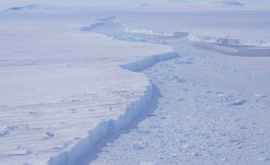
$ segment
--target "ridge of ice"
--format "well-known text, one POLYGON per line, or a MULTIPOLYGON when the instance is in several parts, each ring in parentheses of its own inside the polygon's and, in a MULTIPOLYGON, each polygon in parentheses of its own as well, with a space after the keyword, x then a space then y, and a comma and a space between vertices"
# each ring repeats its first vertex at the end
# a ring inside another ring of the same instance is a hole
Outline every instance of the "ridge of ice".
MULTIPOLYGON (((155 104, 159 96, 157 89, 150 81, 146 88, 144 95, 140 97, 140 98, 129 105, 125 113, 117 118, 116 120, 111 120, 100 123, 94 130, 90 131, 88 136, 82 139, 74 146, 71 149, 51 158, 48 163, 50 165, 76 165, 83 160, 85 155, 89 157, 97 152, 97 147, 99 143, 111 137, 116 134, 116 135, 121 133, 121 130, 126 129, 131 126, 129 125, 146 114, 151 108, 155 104)), ((139 72, 159 62, 168 60, 174 58, 178 56, 175 52, 166 53, 155 55, 136 62, 130 63, 122 66, 122 68, 135 72, 139 72)))
POLYGON ((176 57, 171 48, 167 46, 144 43, 131 43, 120 41, 116 41, 103 35, 92 33, 83 33, 79 31, 72 31, 60 28, 53 28, 36 24, 32 27, 24 26, 16 28, 13 23, 0 27, 0 33, 4 34, 5 42, 1 47, 4 55, 0 57, 1 74, 2 80, 0 84, 2 91, 0 104, 1 114, 1 133, 0 142, 6 144, 0 147, 0 155, 2 163, 11 165, 24 164, 43 165, 47 164, 67 165, 64 163, 75 164, 87 151, 109 133, 109 128, 114 127, 114 133, 121 128, 128 127, 128 123, 141 116, 145 109, 156 96, 155 89, 144 74, 124 70, 135 67, 140 70, 163 60, 176 57), (45 39, 40 43, 40 37, 45 39), (101 125, 97 123, 104 121, 101 125), (115 52, 110 55, 110 51, 115 52), (131 65, 122 65, 126 63, 131 65))

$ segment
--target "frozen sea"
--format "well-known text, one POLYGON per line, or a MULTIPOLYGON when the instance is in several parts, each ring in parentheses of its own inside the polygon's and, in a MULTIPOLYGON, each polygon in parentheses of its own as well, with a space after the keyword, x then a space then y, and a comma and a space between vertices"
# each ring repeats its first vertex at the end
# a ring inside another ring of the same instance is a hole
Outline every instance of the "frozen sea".
POLYGON ((207 164, 259 164, 266 165, 270 163, 269 129, 270 81, 270 12, 266 10, 203 10, 187 11, 131 10, 101 9, 86 7, 63 7, 48 5, 13 5, 1 8, 0 19, 0 133, 0 164, 11 165, 86 165, 91 164, 104 165, 139 164, 146 165, 169 164, 207 164))

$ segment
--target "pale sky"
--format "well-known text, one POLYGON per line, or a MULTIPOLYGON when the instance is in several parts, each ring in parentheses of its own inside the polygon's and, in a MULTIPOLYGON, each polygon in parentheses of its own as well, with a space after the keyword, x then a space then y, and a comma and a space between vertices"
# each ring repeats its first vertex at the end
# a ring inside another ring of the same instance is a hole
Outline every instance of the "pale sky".
POLYGON ((186 6, 196 6, 211 7, 213 8, 222 6, 223 2, 228 2, 230 3, 223 3, 227 5, 223 5, 229 7, 237 7, 237 5, 235 6, 229 6, 229 4, 236 4, 231 2, 238 2, 245 5, 241 7, 250 8, 265 8, 270 9, 270 0, 119 0, 115 1, 111 0, 0 0, 0 8, 10 7, 14 6, 32 4, 39 4, 62 6, 104 6, 111 7, 109 6, 120 7, 126 7, 131 8, 140 6, 149 7, 163 7, 174 8, 186 6))

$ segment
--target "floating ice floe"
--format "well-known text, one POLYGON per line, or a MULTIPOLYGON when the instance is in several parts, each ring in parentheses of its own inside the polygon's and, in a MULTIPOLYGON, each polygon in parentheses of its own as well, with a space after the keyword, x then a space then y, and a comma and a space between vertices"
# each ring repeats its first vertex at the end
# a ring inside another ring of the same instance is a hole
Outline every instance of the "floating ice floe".
POLYGON ((200 48, 211 50, 230 55, 237 56, 258 57, 269 57, 270 55, 270 48, 268 42, 264 42, 262 41, 258 42, 244 41, 240 41, 240 39, 228 38, 216 37, 204 36, 200 36, 192 34, 191 33, 188 37, 188 38, 193 45, 200 48))

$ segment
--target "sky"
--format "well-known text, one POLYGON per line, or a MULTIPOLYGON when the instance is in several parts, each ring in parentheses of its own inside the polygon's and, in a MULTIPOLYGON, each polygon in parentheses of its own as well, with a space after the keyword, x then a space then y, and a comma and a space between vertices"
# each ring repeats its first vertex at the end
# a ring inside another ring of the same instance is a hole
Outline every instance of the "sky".
POLYGON ((74 7, 79 6, 88 6, 107 7, 111 7, 134 8, 169 8, 175 9, 188 6, 188 7, 193 8, 199 7, 206 8, 223 8, 221 7, 230 8, 236 8, 259 9, 270 9, 270 0, 116 0, 118 1, 108 0, 0 0, 0 8, 32 4, 50 5, 55 6, 70 6, 74 7))

